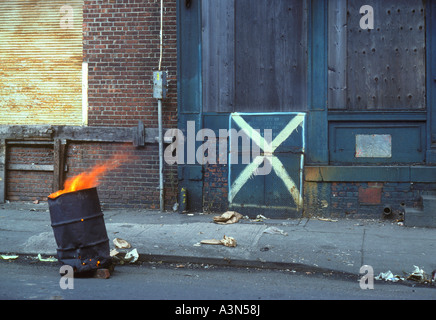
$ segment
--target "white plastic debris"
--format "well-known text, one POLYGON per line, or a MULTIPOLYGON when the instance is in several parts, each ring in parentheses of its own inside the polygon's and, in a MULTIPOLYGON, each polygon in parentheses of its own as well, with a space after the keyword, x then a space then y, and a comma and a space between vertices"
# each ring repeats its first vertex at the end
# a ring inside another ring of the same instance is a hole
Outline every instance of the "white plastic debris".
POLYGON ((128 261, 130 263, 134 263, 138 260, 139 256, 139 255, 136 248, 132 250, 125 255, 124 260, 128 261))
POLYGON ((288 233, 287 233, 282 230, 275 227, 270 227, 266 229, 262 232, 264 233, 271 234, 277 234, 281 235, 288 236, 288 233))
POLYGON ((16 255, 0 255, 0 258, 4 260, 14 260, 18 258, 20 256, 16 255))
POLYGON ((392 282, 396 282, 401 280, 402 281, 405 279, 397 275, 394 275, 389 269, 389 271, 382 273, 381 273, 373 279, 379 280, 383 280, 392 282))

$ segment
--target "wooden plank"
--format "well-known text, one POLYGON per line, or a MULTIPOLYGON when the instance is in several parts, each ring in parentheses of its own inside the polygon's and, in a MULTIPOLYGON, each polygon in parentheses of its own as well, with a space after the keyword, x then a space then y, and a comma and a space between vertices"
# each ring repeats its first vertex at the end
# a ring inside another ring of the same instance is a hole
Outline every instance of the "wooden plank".
POLYGON ((201 1, 191 1, 189 8, 185 6, 185 1, 177 1, 177 40, 178 62, 177 64, 178 70, 177 74, 178 78, 178 108, 179 114, 186 113, 197 113, 201 112, 202 100, 201 65, 201 1))
MULTIPOLYGON (((304 173, 305 181, 318 182, 381 182, 379 181, 388 182, 411 182, 410 173, 410 166, 305 166, 304 173)), ((435 167, 432 172, 436 172, 435 167)))
POLYGON ((44 171, 51 172, 54 170, 54 166, 52 165, 47 165, 27 164, 7 164, 7 170, 12 171, 44 171))
POLYGON ((426 12, 427 35, 426 39, 427 53, 427 105, 428 119, 427 126, 428 132, 427 149, 427 163, 436 164, 436 145, 434 145, 436 142, 436 53, 436 0, 431 1, 427 1, 426 12))
POLYGON ((426 108, 425 70, 426 60, 426 42, 424 1, 418 0, 390 0, 373 2, 375 28, 364 30, 360 28, 360 20, 363 15, 359 14, 360 7, 368 3, 364 0, 357 0, 348 2, 348 12, 347 53, 348 58, 347 65, 348 72, 347 79, 347 101, 349 110, 422 110, 426 108))
POLYGON ((253 6, 253 0, 236 0, 235 14, 237 18, 235 22, 236 60, 236 83, 235 112, 250 112, 303 111, 307 110, 307 1, 295 0, 257 0, 253 6))
MULTIPOLYGON (((37 144, 40 143, 52 143, 53 139, 58 139, 72 141, 109 142, 133 142, 133 134, 137 127, 91 127, 69 126, 37 126, 0 126, 0 139, 11 140, 16 140, 7 143, 37 144)), ((158 135, 158 128, 144 128, 145 132, 145 143, 157 143, 156 138, 158 135)))
POLYGON ((346 80, 347 70, 347 0, 332 0, 328 2, 328 53, 328 103, 329 109, 345 109, 347 105, 346 100, 346 96, 347 84, 346 80))
POLYGON ((235 75, 234 64, 235 60, 234 55, 235 43, 234 39, 235 29, 235 4, 234 0, 204 0, 202 3, 202 48, 203 110, 206 112, 232 112, 235 89, 235 75))
POLYGON ((62 189, 63 185, 64 176, 65 158, 66 141, 61 141, 61 139, 57 139, 54 141, 53 156, 54 154, 53 176, 53 192, 62 189))

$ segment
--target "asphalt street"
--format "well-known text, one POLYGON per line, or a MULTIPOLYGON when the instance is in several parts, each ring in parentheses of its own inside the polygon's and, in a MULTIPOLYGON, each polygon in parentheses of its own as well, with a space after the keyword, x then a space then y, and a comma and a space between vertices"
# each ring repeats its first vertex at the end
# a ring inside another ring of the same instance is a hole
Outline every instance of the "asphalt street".
POLYGON ((298 272, 291 270, 276 270, 249 268, 235 268, 201 264, 169 264, 153 262, 130 265, 116 266, 115 271, 109 279, 84 278, 73 278, 73 289, 62 289, 60 283, 67 283, 59 274, 59 267, 58 263, 38 262, 21 257, 15 261, 0 261, 0 299, 5 300, 160 300, 212 300, 233 301, 249 300, 252 302, 270 300, 322 300, 326 299, 345 300, 414 300, 436 300, 436 288, 424 285, 389 283, 382 281, 376 281, 373 290, 361 290, 357 277, 339 277, 330 273, 298 272))

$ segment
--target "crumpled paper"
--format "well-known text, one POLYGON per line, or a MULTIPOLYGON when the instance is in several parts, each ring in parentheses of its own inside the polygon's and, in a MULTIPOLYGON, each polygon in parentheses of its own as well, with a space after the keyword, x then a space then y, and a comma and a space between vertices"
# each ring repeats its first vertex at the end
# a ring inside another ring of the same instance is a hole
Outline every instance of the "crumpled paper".
POLYGON ((285 236, 289 236, 287 235, 289 234, 280 229, 276 227, 270 227, 266 229, 262 232, 264 233, 271 234, 276 234, 285 236))
POLYGON ((114 244, 116 248, 122 249, 126 249, 131 248, 131 244, 125 240, 120 238, 115 238, 113 241, 114 244))
POLYGON ((125 255, 124 260, 128 261, 130 263, 134 263, 138 260, 139 256, 139 255, 136 248, 132 250, 125 255))
POLYGON ((383 280, 392 282, 396 282, 402 280, 400 281, 404 281, 404 278, 401 277, 397 275, 393 275, 393 274, 389 269, 389 271, 382 273, 381 273, 373 279, 379 280, 383 280))
POLYGON ((414 266, 414 271, 408 275, 407 280, 411 280, 419 282, 431 282, 431 277, 428 277, 430 276, 426 274, 424 270, 415 265, 414 266))
POLYGON ((398 275, 394 275, 390 270, 386 272, 378 274, 380 275, 374 278, 377 280, 382 280, 394 282, 408 280, 410 280, 422 283, 428 282, 432 282, 432 277, 427 274, 424 270, 415 265, 414 266, 414 270, 410 273, 408 273, 407 278, 402 277, 398 275))
POLYGON ((217 216, 213 217, 214 222, 220 224, 230 224, 238 222, 243 216, 239 213, 235 211, 226 211, 226 212, 221 215, 222 216, 217 216))
POLYGON ((227 237, 225 234, 221 240, 213 239, 204 240, 200 241, 201 244, 218 245, 223 245, 229 247, 236 247, 237 244, 235 239, 232 237, 227 237))

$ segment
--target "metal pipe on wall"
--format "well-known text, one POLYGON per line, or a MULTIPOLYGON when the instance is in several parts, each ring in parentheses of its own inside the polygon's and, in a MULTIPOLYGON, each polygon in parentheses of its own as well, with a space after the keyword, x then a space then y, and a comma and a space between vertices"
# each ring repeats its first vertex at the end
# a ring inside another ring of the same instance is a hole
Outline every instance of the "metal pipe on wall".
MULTIPOLYGON (((159 142, 159 187, 160 207, 160 211, 163 212, 164 210, 164 196, 163 173, 163 140, 162 117, 162 100, 158 98, 158 120, 159 142)), ((159 65, 158 70, 161 71, 162 60, 163 54, 163 0, 161 0, 160 33, 160 52, 159 65)))
POLYGON ((164 195, 163 174, 163 139, 162 118, 162 100, 158 98, 158 116, 159 146, 159 183, 160 205, 160 211, 163 212, 164 210, 164 195))

